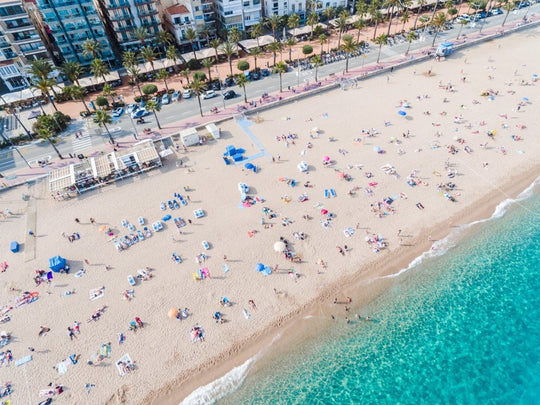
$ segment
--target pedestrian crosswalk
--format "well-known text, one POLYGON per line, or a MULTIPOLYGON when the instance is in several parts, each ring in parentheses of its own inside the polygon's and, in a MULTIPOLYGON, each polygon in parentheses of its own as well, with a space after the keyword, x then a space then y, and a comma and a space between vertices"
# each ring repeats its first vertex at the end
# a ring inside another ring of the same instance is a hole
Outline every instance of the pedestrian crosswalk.
POLYGON ((74 154, 78 154, 83 152, 87 150, 92 147, 92 139, 89 133, 85 131, 80 135, 76 136, 74 133, 72 136, 72 149, 74 154))

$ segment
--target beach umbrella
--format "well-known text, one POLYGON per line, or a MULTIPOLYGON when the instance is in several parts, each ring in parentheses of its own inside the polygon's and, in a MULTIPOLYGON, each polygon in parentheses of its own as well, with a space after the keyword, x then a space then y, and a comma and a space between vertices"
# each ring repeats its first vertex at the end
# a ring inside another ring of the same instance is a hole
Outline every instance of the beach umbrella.
POLYGON ((179 310, 176 308, 170 308, 168 312, 168 317, 171 319, 176 319, 177 315, 178 317, 179 310))
POLYGON ((323 215, 324 215, 328 214, 328 210, 324 209, 321 209, 320 213, 323 215))
POLYGON ((379 146, 375 146, 373 149, 376 153, 380 153, 382 150, 379 146))
POLYGON ((522 100, 526 102, 530 101, 529 100, 527 97, 523 97, 522 100))
POLYGON ((103 226, 100 226, 98 230, 100 231, 98 232, 104 232, 107 228, 107 226, 105 225, 101 225, 103 226))
POLYGON ((243 166, 247 169, 250 170, 254 168, 254 165, 251 163, 247 163, 243 166))
POLYGON ((399 109, 398 114, 402 116, 406 116, 407 115, 406 111, 402 110, 400 110, 399 109))
POLYGON ((255 267, 255 269, 259 272, 263 271, 264 267, 265 266, 261 263, 257 263, 255 267))
POLYGON ((326 162, 328 162, 330 159, 330 157, 328 156, 326 156, 322 159, 326 162))
POLYGON ((345 177, 345 173, 343 172, 339 172, 337 173, 339 178, 343 178, 345 177))
POLYGON ((284 243, 280 241, 278 242, 276 242, 273 247, 275 251, 280 253, 284 251, 285 251, 286 247, 285 243, 284 243))

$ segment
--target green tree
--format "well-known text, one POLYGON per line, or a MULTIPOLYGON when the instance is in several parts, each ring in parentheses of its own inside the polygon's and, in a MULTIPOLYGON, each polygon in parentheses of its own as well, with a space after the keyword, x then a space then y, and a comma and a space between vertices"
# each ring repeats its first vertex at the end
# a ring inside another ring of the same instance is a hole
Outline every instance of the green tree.
POLYGON ((250 67, 249 62, 242 60, 240 61, 238 61, 237 66, 238 70, 244 72, 250 69, 250 67))
POLYGON ((217 64, 219 61, 219 57, 218 50, 220 46, 222 43, 220 39, 216 38, 216 39, 211 40, 209 44, 214 50, 215 52, 215 58, 217 64))
POLYGON ((197 71, 193 73, 193 80, 197 79, 198 80, 202 82, 206 82, 207 78, 204 72, 200 71, 197 71))
POLYGON ((313 47, 310 45, 304 45, 302 48, 302 53, 307 57, 313 53, 313 47))
POLYGON ((37 79, 48 79, 49 75, 52 71, 53 67, 49 61, 45 59, 38 59, 31 61, 30 65, 28 69, 28 72, 37 79))
POLYGON ((328 43, 328 40, 326 35, 324 34, 320 34, 318 38, 318 41, 321 46, 320 52, 321 58, 323 54, 323 50, 324 44, 328 43))
POLYGON ((243 89, 244 95, 244 99, 245 103, 247 103, 246 84, 250 82, 244 74, 238 74, 236 78, 236 84, 243 89))
POLYGON ((357 42, 360 42, 360 36, 362 29, 366 26, 366 22, 364 19, 360 18, 354 22, 354 28, 357 29, 357 42))
POLYGON ((257 59, 263 52, 261 48, 257 47, 256 47, 254 48, 253 48, 249 51, 249 55, 253 57, 254 59, 254 65, 256 71, 257 69, 257 59))
POLYGON ((156 37, 156 41, 158 48, 160 54, 165 51, 166 47, 174 43, 174 38, 172 34, 168 31, 165 30, 161 30, 157 32, 156 37))
POLYGON ((368 6, 366 1, 364 0, 357 0, 355 4, 356 14, 356 15, 360 17, 360 19, 364 19, 365 16, 368 10, 368 6))
POLYGON ((501 8, 506 11, 505 17, 501 25, 502 28, 505 25, 507 18, 509 14, 514 8, 514 4, 512 1, 508 0, 503 0, 502 2, 502 6, 501 8))
POLYGON ((47 78, 43 79, 43 78, 33 83, 32 87, 41 91, 42 95, 46 96, 47 100, 50 101, 55 111, 59 111, 58 110, 51 96, 50 91, 55 89, 53 88, 58 85, 57 84, 56 79, 49 79, 47 78))
POLYGON ((137 65, 133 65, 129 66, 124 66, 126 70, 128 75, 132 78, 131 79, 139 90, 139 93, 142 97, 142 93, 140 85, 139 78, 140 70, 137 65))
POLYGON ((263 32, 263 28, 262 23, 258 23, 253 26, 251 32, 251 37, 252 39, 256 39, 258 48, 260 46, 259 41, 259 37, 262 36, 263 32))
POLYGON ((230 75, 233 76, 232 65, 232 55, 234 55, 235 51, 234 45, 231 41, 226 41, 222 49, 228 60, 229 65, 230 69, 230 75))
POLYGON ((272 43, 268 44, 267 49, 273 53, 273 67, 276 63, 276 58, 277 52, 281 52, 283 48, 282 44, 281 43, 277 41, 273 41, 272 43))
POLYGON ((382 34, 377 37, 376 37, 374 42, 378 45, 379 45, 379 50, 377 59, 376 63, 379 63, 382 46, 387 44, 388 42, 388 38, 386 34, 382 34))
POLYGON ((322 57, 319 55, 314 55, 311 60, 315 70, 315 82, 318 82, 318 69, 321 65, 322 67, 322 57))
POLYGON ((265 21, 266 25, 270 28, 272 32, 272 36, 273 36, 275 40, 277 40, 276 36, 276 32, 279 27, 280 27, 281 23, 281 18, 276 14, 272 14, 271 16, 267 17, 266 17, 265 21))
POLYGON ((137 65, 137 55, 135 52, 131 51, 124 51, 122 55, 122 63, 123 65, 126 69, 131 66, 137 65))
POLYGON ((147 111, 151 111, 153 113, 156 120, 157 125, 160 130, 162 129, 159 122, 157 114, 161 109, 160 104, 156 101, 150 100, 146 103, 145 108, 147 111))
POLYGON ((228 37, 228 41, 226 42, 231 42, 235 46, 234 48, 238 58, 239 56, 239 42, 242 38, 242 34, 238 27, 234 26, 229 30, 228 37))
POLYGON ((341 40, 343 32, 346 30, 348 24, 347 23, 347 18, 349 17, 349 13, 346 11, 344 11, 339 14, 338 20, 337 18, 338 32, 338 48, 341 48, 341 40))
POLYGON ((150 63, 152 70, 152 74, 155 70, 155 68, 154 63, 156 59, 156 55, 154 51, 150 46, 145 46, 147 47, 143 47, 140 51, 140 55, 143 60, 147 63, 150 63))
POLYGON ((313 12, 311 12, 308 16, 306 20, 306 22, 311 28, 310 40, 312 40, 313 39, 314 27, 319 21, 319 17, 317 13, 313 12))
POLYGON ((70 86, 65 86, 62 90, 63 94, 67 95, 69 97, 74 100, 78 100, 82 102, 87 112, 90 113, 90 111, 84 99, 87 92, 86 91, 83 87, 76 85, 72 85, 70 86))
POLYGON ((132 38, 133 38, 139 41, 141 47, 145 47, 146 43, 146 41, 149 37, 149 33, 148 33, 146 28, 142 27, 136 27, 132 32, 132 38))
POLYGON ((406 50, 405 56, 407 56, 409 52, 412 43, 416 38, 417 40, 417 35, 415 31, 411 30, 407 35, 406 39, 408 43, 407 52, 406 50))
POLYGON ((112 118, 110 114, 109 114, 104 110, 98 109, 95 113, 94 121, 98 124, 99 127, 104 127, 109 137, 110 143, 113 144, 115 143, 114 139, 111 134, 109 130, 107 125, 111 124, 112 122, 112 118))
POLYGON ((177 46, 172 45, 172 46, 167 47, 166 54, 166 59, 171 61, 173 63, 173 67, 176 74, 178 67, 177 61, 181 58, 180 57, 178 51, 176 47, 177 46))
POLYGON ((432 46, 434 46, 437 37, 441 30, 443 29, 447 22, 447 20, 446 16, 444 12, 439 12, 432 21, 431 24, 435 29, 435 34, 432 42, 432 46))
POLYGON ((382 22, 384 18, 380 10, 379 9, 375 9, 377 10, 374 10, 372 16, 372 20, 375 24, 375 27, 373 36, 372 40, 374 41, 375 40, 378 27, 381 21, 382 22))
POLYGON ((157 86, 153 84, 147 84, 142 87, 142 92, 146 95, 148 96, 156 93, 158 90, 157 86))
POLYGON ((349 61, 349 57, 351 53, 357 50, 358 46, 356 42, 354 42, 353 36, 348 34, 343 36, 343 44, 341 45, 341 49, 345 52, 346 56, 346 66, 345 71, 348 72, 349 61))
POLYGON ((86 58, 90 58, 95 59, 99 57, 101 53, 102 49, 102 46, 100 42, 96 40, 92 39, 86 39, 81 45, 83 52, 83 56, 86 58))
POLYGON ((194 43, 198 36, 197 31, 194 29, 190 27, 185 31, 184 37, 190 42, 192 49, 194 57, 194 59, 197 59, 195 50, 194 43))
POLYGON ((200 97, 204 92, 206 87, 205 82, 201 81, 194 77, 193 81, 192 82, 189 87, 197 97, 199 106, 200 112, 201 117, 203 117, 203 113, 202 108, 200 97))
POLYGON ((165 88, 168 93, 169 90, 167 80, 168 79, 170 75, 168 71, 165 69, 161 69, 157 72, 156 77, 157 80, 162 80, 164 84, 165 88))
POLYGON ((394 15, 395 8, 401 6, 401 0, 386 0, 384 4, 390 11, 389 18, 389 22, 387 32, 387 36, 390 35, 390 31, 392 22, 394 15))
POLYGON ((410 15, 408 11, 406 9, 402 14, 400 20, 402 23, 402 28, 401 32, 405 32, 405 25, 409 22, 410 18, 410 15))
POLYGON ((422 8, 427 4, 427 0, 417 0, 418 2, 418 10, 416 14, 415 21, 413 26, 413 30, 416 30, 418 20, 421 14, 422 8))
POLYGON ((328 21, 329 21, 335 16, 336 12, 336 11, 333 7, 329 6, 325 8, 322 13, 325 17, 327 22, 328 21))
POLYGON ((202 66, 207 69, 208 73, 209 81, 212 81, 211 74, 211 68, 213 65, 215 61, 215 59, 213 58, 207 58, 202 61, 202 66))
POLYGON ((105 108, 105 109, 109 107, 109 103, 106 97, 104 96, 98 96, 96 99, 95 105, 96 105, 101 109, 105 108))
POLYGON ((105 83, 103 87, 102 93, 104 97, 109 97, 111 100, 111 105, 114 109, 115 104, 114 99, 117 93, 115 92, 113 87, 110 84, 106 83, 105 83))
POLYGON ((186 79, 188 87, 189 87, 190 83, 190 74, 191 72, 189 68, 186 68, 179 73, 186 79))
POLYGON ((287 26, 292 30, 299 27, 300 23, 300 16, 297 14, 293 13, 288 16, 287 22, 287 26))
POLYGON ((110 70, 108 66, 100 59, 93 59, 90 65, 90 70, 92 74, 96 77, 100 77, 102 78, 104 83, 107 83, 106 76, 106 75, 110 73, 110 70))
POLYGON ((54 133, 50 128, 46 127, 41 127, 37 132, 38 137, 40 138, 48 141, 58 155, 59 159, 63 159, 63 157, 57 147, 55 143, 57 142, 56 137, 54 133))
POLYGON ((80 85, 78 80, 82 72, 82 66, 80 63, 73 61, 68 61, 63 63, 61 69, 63 73, 72 84, 77 84, 79 87, 80 85))
POLYGON ((282 86, 282 75, 287 72, 288 68, 288 67, 284 62, 280 61, 274 66, 274 72, 279 74, 280 82, 280 92, 282 92, 283 91, 282 86))
POLYGON ((296 41, 295 37, 291 36, 286 40, 286 44, 289 50, 289 61, 293 60, 292 59, 292 48, 296 45, 297 41, 296 41))

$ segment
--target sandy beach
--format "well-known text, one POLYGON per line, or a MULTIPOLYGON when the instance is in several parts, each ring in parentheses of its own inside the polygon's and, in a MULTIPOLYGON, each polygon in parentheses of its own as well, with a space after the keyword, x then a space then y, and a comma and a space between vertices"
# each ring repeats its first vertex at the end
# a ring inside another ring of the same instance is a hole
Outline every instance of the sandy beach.
POLYGON ((12 339, 0 351, 10 350, 14 361, 0 366, 0 384, 12 381, 12 403, 38 403, 50 386, 63 385, 63 393, 54 395, 54 404, 127 403, 176 404, 194 389, 213 380, 249 358, 294 323, 302 330, 299 314, 313 314, 330 323, 330 314, 344 318, 343 309, 332 304, 336 297, 342 306, 350 296, 355 304, 378 293, 366 280, 399 271, 423 251, 439 249, 437 242, 457 226, 491 215, 496 204, 523 191, 540 173, 537 155, 540 151, 533 129, 540 126, 540 117, 535 112, 540 101, 535 75, 540 59, 530 48, 538 27, 459 51, 445 61, 421 63, 358 83, 357 88, 330 91, 259 113, 249 124, 250 138, 234 119, 221 124, 222 138, 168 158, 161 168, 64 202, 51 200, 44 181, 1 194, 0 209, 6 214, 0 221, 0 262, 9 264, 1 276, 0 308, 11 319, 0 326, 12 339), (104 225, 117 235, 130 233, 122 225, 123 218, 140 230, 138 216, 151 223, 169 213, 188 222, 179 232, 170 220, 164 229, 118 253, 111 238, 99 229, 104 225), (263 154, 250 162, 260 168, 256 174, 240 165, 225 165, 222 157, 227 144, 246 149, 246 156, 263 154), (48 270, 48 259, 56 254, 66 258, 71 268, 70 274, 54 273, 51 282, 35 285, 36 270, 48 270), (160 202, 174 199, 175 192, 183 195, 188 204, 176 210, 160 210, 160 202), (135 363, 134 370, 121 377, 115 363, 127 353, 135 363), (274 243, 285 240, 298 261, 291 262, 275 251, 274 243), (131 287, 126 277, 148 267, 152 276, 131 287), (254 205, 241 204, 238 182, 247 183, 254 205), (17 306, 15 300, 26 292, 39 292, 37 301, 17 306), (184 320, 168 318, 170 308, 188 308, 184 320), (192 341, 191 332, 196 324, 204 331, 204 341, 192 341), (211 277, 195 280, 193 273, 207 267, 211 277), (10 253, 8 244, 16 239, 22 246, 20 253, 10 253), (267 277, 255 269, 258 262, 273 269, 267 277), (145 326, 131 332, 129 324, 138 316, 145 326), (33 359, 17 367, 14 362, 30 354, 33 359), (68 367, 63 375, 54 367, 63 362, 68 367), (219 311, 226 322, 217 323, 212 316, 219 311), (170 258, 174 252, 184 260, 179 265, 170 258), (94 299, 90 290, 101 290, 104 296, 94 299), (300 172, 298 163, 307 162, 308 172, 300 172), (193 216, 196 209, 205 210, 202 219, 193 216), (66 236, 76 233, 81 237, 71 243, 66 236), (219 305, 222 297, 227 297, 232 306, 219 305), (71 337, 67 328, 80 324, 71 337), (21 199, 22 192, 30 195, 29 202, 21 199), (208 241, 211 249, 205 250, 201 241, 208 241), (40 327, 51 329, 39 336, 40 327), (79 355, 76 365, 68 358, 79 355), (91 318, 102 308, 98 320, 91 318))

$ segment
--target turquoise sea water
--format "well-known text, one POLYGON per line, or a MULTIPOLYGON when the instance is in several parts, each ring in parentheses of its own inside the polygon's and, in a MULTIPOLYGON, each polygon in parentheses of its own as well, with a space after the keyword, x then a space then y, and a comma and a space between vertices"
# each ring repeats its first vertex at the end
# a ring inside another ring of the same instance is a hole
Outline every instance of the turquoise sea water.
POLYGON ((391 280, 391 287, 370 304, 353 312, 373 317, 373 322, 356 321, 350 324, 340 321, 338 325, 271 361, 252 368, 253 359, 216 383, 221 389, 207 387, 202 403, 216 403, 220 405, 247 404, 540 404, 540 196, 537 189, 534 196, 505 207, 505 215, 470 227, 451 243, 453 247, 440 257, 428 259, 391 280), (219 400, 225 389, 232 392, 219 400))

